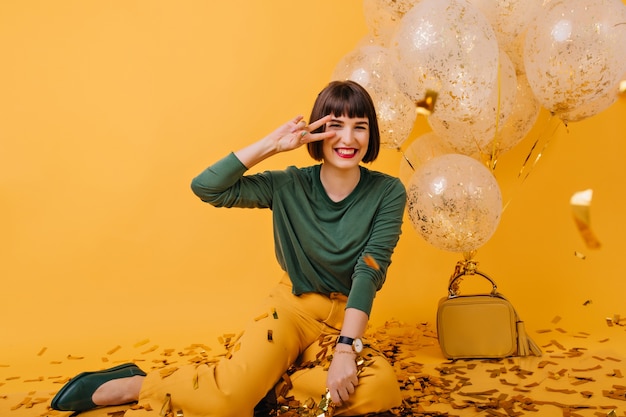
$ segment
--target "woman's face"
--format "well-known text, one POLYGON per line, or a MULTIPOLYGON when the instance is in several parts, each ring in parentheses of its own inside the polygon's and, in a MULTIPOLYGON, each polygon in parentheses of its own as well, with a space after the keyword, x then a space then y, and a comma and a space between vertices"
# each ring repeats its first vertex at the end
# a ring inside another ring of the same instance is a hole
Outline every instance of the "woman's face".
POLYGON ((336 133, 334 137, 324 140, 323 149, 324 162, 335 166, 339 168, 349 168, 358 166, 361 161, 367 152, 369 143, 370 132, 368 118, 351 118, 344 116, 337 117, 333 115, 331 120, 326 123, 325 131, 332 131, 336 133))

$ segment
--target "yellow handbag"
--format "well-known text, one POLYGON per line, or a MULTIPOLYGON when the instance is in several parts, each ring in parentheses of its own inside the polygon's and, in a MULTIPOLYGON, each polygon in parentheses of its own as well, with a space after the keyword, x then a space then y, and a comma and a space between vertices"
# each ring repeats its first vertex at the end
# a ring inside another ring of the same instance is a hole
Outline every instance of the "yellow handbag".
POLYGON ((449 359, 465 359, 482 358, 497 359, 513 356, 526 356, 530 355, 541 356, 541 350, 526 333, 524 326, 513 306, 503 295, 498 292, 495 282, 485 274, 475 270, 470 273, 463 272, 457 275, 449 282, 448 295, 439 301, 437 313, 437 332, 440 348, 444 356, 449 359), (456 289, 460 278, 467 275, 479 275, 490 281, 493 290, 488 294, 458 295, 456 289))

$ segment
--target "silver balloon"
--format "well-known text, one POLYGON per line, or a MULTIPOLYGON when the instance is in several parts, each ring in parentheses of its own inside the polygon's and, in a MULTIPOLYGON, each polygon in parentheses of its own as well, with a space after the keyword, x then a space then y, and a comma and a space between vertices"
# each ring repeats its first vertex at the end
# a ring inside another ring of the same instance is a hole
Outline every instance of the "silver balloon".
POLYGON ((446 154, 429 160, 415 172, 407 189, 408 197, 408 214, 411 222, 420 236, 437 248, 454 252, 468 252, 475 251, 489 240, 498 226, 502 211, 502 198, 499 186, 491 171, 483 164, 469 156, 458 154, 446 154))

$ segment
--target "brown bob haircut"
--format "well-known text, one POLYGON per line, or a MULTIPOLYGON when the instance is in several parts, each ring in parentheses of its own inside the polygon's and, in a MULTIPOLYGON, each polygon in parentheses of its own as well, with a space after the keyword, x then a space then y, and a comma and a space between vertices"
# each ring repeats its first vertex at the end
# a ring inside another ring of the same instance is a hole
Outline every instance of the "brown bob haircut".
MULTIPOLYGON (((380 135, 377 117, 374 104, 372 99, 368 92, 359 84, 350 80, 332 81, 319 93, 312 110, 309 120, 312 121, 318 120, 327 115, 333 115, 337 117, 364 117, 368 119, 370 132, 368 149, 362 161, 366 163, 372 162, 377 158, 380 147, 380 135)), ((323 141, 316 141, 307 143, 307 149, 311 157, 317 161, 323 160, 323 141)), ((315 133, 322 132, 326 129, 324 125, 314 131, 315 133)))

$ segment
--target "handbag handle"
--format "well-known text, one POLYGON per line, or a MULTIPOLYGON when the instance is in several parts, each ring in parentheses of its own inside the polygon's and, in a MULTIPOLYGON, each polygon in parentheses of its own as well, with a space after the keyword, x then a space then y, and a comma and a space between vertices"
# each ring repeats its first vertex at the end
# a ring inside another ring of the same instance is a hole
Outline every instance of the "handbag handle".
MULTIPOLYGON (((449 297, 451 298, 457 296, 454 290, 454 285, 457 280, 466 275, 470 275, 467 272, 461 272, 453 278, 450 282, 448 289, 449 297)), ((475 269, 471 274, 472 275, 479 275, 488 280, 492 285, 492 290, 490 294, 494 296, 498 295, 496 283, 489 277, 485 274, 475 269)))

